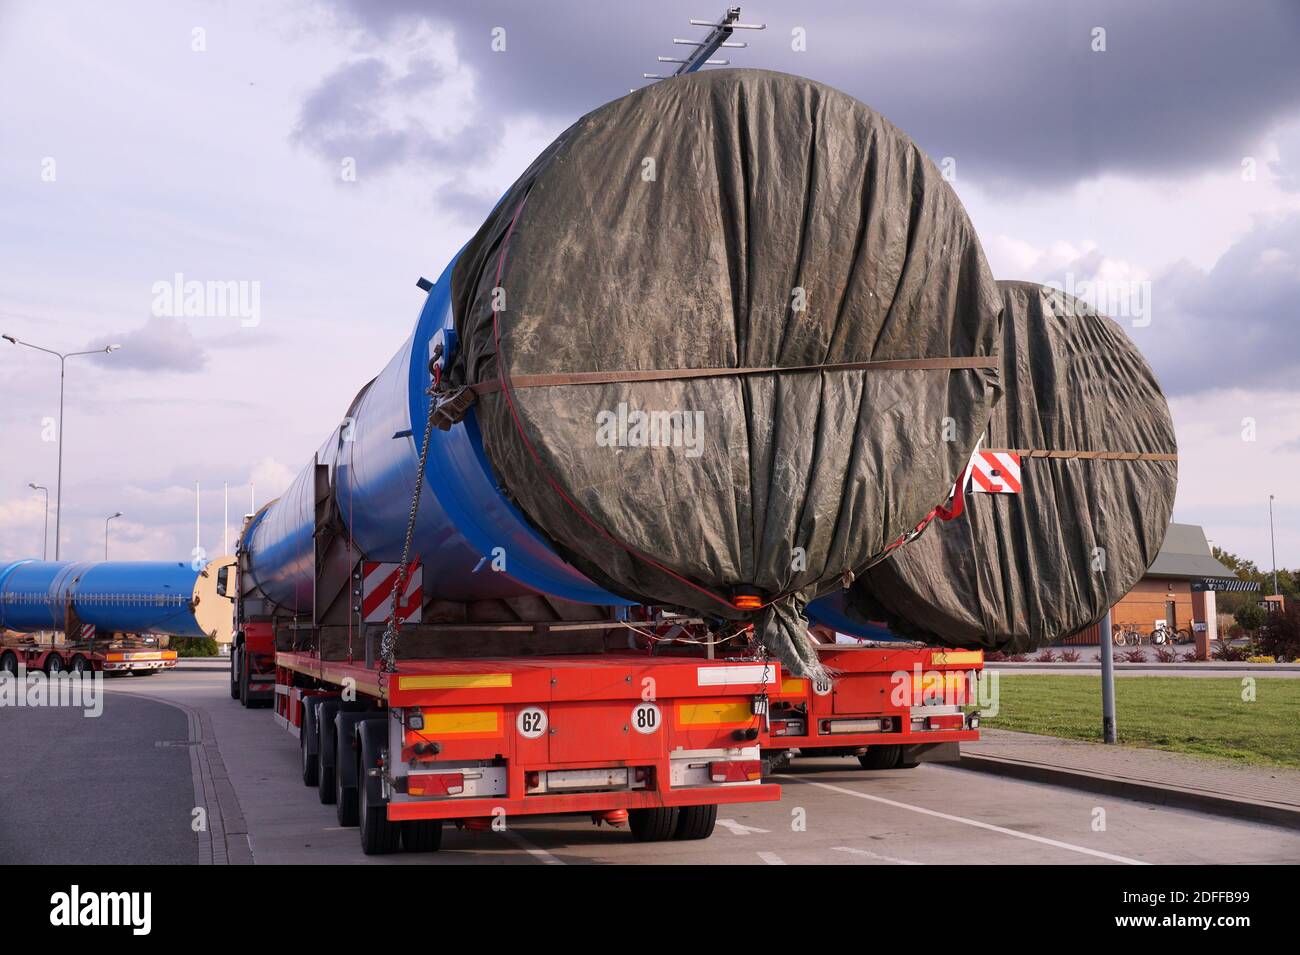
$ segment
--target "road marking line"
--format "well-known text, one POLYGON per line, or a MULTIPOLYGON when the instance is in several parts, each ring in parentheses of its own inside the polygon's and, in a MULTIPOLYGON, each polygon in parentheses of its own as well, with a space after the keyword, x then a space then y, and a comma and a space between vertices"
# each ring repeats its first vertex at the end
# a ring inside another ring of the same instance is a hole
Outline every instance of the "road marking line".
POLYGON ((520 848, 543 863, 549 865, 566 865, 563 861, 546 850, 535 845, 514 831, 506 829, 503 834, 520 848))
POLYGON ((924 865, 924 863, 892 857, 875 853, 868 850, 858 848, 843 846, 832 847, 834 851, 838 851, 865 856, 876 859, 901 865, 924 865))
POLYGON ((758 852, 757 855, 762 861, 768 865, 787 865, 776 853, 770 852, 758 852))
POLYGON ((876 796, 829 784, 778 774, 780 778, 875 802, 1003 834, 1128 865, 1150 865, 1142 861, 1018 831, 968 818, 945 813, 876 796))
POLYGON ((717 824, 729 830, 732 834, 740 836, 751 834, 769 834, 769 830, 748 826, 740 823, 733 819, 724 819, 720 818, 716 820, 717 824))

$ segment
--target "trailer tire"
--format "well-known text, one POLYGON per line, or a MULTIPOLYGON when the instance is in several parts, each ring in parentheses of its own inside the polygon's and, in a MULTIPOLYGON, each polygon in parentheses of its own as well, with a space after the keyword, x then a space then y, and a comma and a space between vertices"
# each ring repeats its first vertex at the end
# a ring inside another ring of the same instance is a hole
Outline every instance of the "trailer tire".
POLYGON ((398 824, 387 818, 386 803, 382 797, 382 781, 369 776, 370 770, 379 766, 387 740, 387 722, 375 721, 361 722, 357 729, 359 744, 357 780, 357 796, 359 804, 359 828, 362 852, 367 855, 383 855, 395 852, 399 849, 401 831, 398 824))
POLYGON ((245 708, 249 708, 249 697, 250 675, 247 657, 247 652, 241 655, 239 678, 239 698, 241 705, 245 708))
POLYGON ((63 671, 64 667, 62 657, 57 653, 50 653, 47 658, 43 669, 47 676, 63 671))
POLYGON ((363 781, 358 778, 356 772, 359 761, 360 725, 367 719, 386 719, 384 715, 363 711, 343 709, 335 715, 335 750, 334 785, 337 824, 345 828, 359 825, 359 806, 358 789, 363 781))
POLYGON ((672 838, 681 841, 706 839, 711 836, 715 828, 718 812, 717 804, 680 807, 678 819, 672 838))
POLYGON ((634 809, 629 811, 629 827, 635 840, 639 842, 665 841, 673 838, 678 823, 679 811, 677 807, 657 807, 644 809, 634 809))
POLYGON ((305 786, 312 787, 318 786, 320 766, 316 721, 316 707, 310 697, 303 702, 300 732, 300 745, 302 757, 302 779, 305 786), (312 752, 314 747, 317 752, 312 752))
POLYGON ((84 673, 91 668, 85 656, 81 654, 76 654, 69 663, 69 671, 75 674, 80 674, 84 673))
POLYGON ((242 646, 235 649, 231 656, 230 675, 230 697, 237 700, 240 699, 240 688, 239 675, 243 650, 242 646))
POLYGON ((334 739, 335 717, 341 707, 341 700, 324 700, 317 706, 316 715, 319 757, 318 788, 319 801, 323 804, 333 804, 335 800, 335 743, 334 739))
POLYGON ((857 757, 862 767, 868 770, 887 770, 897 768, 900 764, 902 756, 902 747, 898 745, 871 745, 866 752, 857 757))
POLYGON ((0 658, 0 671, 4 672, 16 677, 18 672, 18 659, 16 654, 10 651, 3 654, 0 658))
POLYGON ((401 840, 402 852, 436 852, 441 848, 443 829, 443 820, 423 820, 400 822, 401 840))

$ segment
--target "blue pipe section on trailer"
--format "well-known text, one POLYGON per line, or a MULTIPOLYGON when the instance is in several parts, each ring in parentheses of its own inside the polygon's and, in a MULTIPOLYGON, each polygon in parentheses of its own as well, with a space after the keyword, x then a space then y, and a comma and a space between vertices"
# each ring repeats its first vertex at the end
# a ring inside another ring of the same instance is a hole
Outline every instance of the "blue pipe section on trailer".
MULTIPOLYGON (((445 365, 456 346, 450 291, 454 257, 430 290, 412 335, 379 375, 357 395, 348 414, 282 496, 262 510, 241 534, 240 548, 246 555, 246 570, 255 585, 279 608, 309 614, 314 591, 315 464, 327 467, 333 496, 360 560, 399 562, 419 465, 419 452, 429 412, 430 361, 440 344, 445 365)), ((432 431, 411 553, 423 563, 425 596, 460 601, 514 596, 537 592, 576 602, 603 605, 627 605, 631 602, 602 589, 565 562, 503 494, 485 454, 473 411, 449 431, 432 431)))
POLYGON ((200 573, 184 562, 57 562, 25 560, 0 566, 0 627, 21 632, 64 629, 66 608, 71 607, 83 624, 93 625, 100 634, 114 632, 195 637, 206 636, 195 616, 196 596, 200 573))

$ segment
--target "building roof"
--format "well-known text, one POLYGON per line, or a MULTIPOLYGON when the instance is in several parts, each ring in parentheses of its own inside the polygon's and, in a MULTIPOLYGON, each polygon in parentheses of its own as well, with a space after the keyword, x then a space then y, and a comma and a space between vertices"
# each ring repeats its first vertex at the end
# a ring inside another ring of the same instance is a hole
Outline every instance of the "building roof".
POLYGON ((1235 578, 1235 571, 1213 558, 1204 531, 1200 525, 1171 523, 1159 553, 1147 572, 1148 576, 1170 578, 1235 578))

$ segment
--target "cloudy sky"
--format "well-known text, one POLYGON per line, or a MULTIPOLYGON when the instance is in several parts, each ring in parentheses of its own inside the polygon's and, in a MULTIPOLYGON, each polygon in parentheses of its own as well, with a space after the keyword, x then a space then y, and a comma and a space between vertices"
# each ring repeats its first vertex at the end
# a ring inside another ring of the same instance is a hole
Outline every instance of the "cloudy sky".
MULTIPOLYGON (((231 485, 232 530, 254 487, 258 503, 280 492, 409 332, 423 299, 414 280, 437 273, 531 158, 578 115, 635 87, 695 18, 721 13, 699 0, 650 3, 319 0, 207 3, 0 3, 0 332, 65 352, 122 344, 116 354, 68 359, 63 557, 102 556, 105 516, 114 512, 114 558, 187 558, 195 542, 194 481, 202 485, 201 542, 210 554, 222 549, 222 483, 231 485), (183 279, 257 284, 256 306, 221 317, 157 317, 155 283, 183 279), (493 29, 504 28, 505 50, 493 50, 493 29)), ((1054 281, 1087 293, 1128 326, 1170 395, 1182 456, 1175 519, 1201 524, 1216 543, 1269 567, 1268 494, 1276 494, 1277 561, 1300 566, 1300 409, 1300 5, 1291 0, 1098 2, 820 2, 743 4, 745 21, 767 23, 732 63, 799 73, 841 88, 880 110, 950 169, 998 278, 1054 281)), ((58 414, 58 360, 0 341, 0 557, 40 555, 44 504, 27 482, 55 486, 56 452, 46 420, 58 414)))

